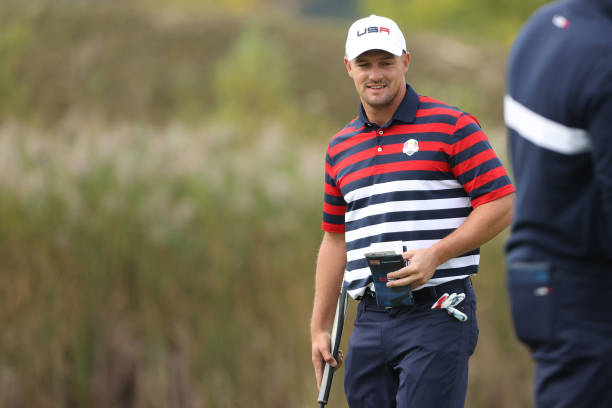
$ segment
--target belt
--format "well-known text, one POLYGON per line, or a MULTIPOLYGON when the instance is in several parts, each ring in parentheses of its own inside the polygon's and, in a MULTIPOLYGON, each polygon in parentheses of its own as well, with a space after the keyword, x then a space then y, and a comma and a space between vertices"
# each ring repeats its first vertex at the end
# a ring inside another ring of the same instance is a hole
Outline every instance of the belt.
MULTIPOLYGON (((412 292, 415 304, 424 304, 433 303, 439 299, 444 293, 450 294, 454 292, 458 293, 463 292, 465 293, 472 285, 470 276, 465 278, 453 280, 434 286, 426 287, 412 292)), ((368 303, 372 302, 376 303, 376 294, 367 288, 361 300, 368 303)))

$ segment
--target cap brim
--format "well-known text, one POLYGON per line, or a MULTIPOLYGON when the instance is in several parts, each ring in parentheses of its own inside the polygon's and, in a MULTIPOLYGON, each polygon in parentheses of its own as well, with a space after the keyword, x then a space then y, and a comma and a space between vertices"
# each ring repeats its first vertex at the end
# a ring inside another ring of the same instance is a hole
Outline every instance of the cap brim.
POLYGON ((396 46, 392 44, 381 44, 380 41, 372 41, 370 42, 364 42, 354 49, 349 52, 347 50, 347 58, 351 61, 355 59, 360 55, 368 51, 373 50, 380 50, 385 51, 397 56, 401 56, 404 51, 400 46, 396 46))

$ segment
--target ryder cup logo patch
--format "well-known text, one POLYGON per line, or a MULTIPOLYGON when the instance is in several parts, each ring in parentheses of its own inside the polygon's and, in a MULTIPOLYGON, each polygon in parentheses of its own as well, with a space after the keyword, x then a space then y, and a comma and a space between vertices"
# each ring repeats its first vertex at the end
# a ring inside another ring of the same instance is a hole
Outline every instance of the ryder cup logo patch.
POLYGON ((404 143, 403 150, 402 150, 406 155, 411 156, 415 153, 419 151, 419 147, 418 142, 416 139, 410 139, 404 143))

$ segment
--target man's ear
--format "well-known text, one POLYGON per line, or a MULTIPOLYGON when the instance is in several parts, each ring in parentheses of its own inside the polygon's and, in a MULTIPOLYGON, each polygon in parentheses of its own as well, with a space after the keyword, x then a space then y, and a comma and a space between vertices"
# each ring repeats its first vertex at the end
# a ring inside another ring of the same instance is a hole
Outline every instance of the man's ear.
POLYGON ((404 68, 404 73, 407 73, 409 67, 410 61, 410 53, 407 51, 403 53, 402 58, 404 60, 402 60, 404 68))
POLYGON ((350 62, 346 56, 344 58, 344 63, 347 70, 348 75, 352 78, 352 68, 350 62))

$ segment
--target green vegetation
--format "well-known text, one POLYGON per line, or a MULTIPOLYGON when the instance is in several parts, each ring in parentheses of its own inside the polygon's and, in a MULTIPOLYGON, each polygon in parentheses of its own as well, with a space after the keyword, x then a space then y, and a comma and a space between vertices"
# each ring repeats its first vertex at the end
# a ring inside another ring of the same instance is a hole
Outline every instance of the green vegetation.
POLYGON ((485 41, 494 43, 501 42, 506 45, 510 43, 516 34, 517 30, 536 8, 548 2, 547 0, 474 0, 468 1, 446 0, 413 0, 409 1, 387 0, 361 0, 364 14, 372 13, 382 15, 395 16, 399 25, 410 27, 414 29, 441 32, 448 34, 458 34, 474 40, 485 41))
MULTIPOLYGON (((312 298, 314 263, 319 242, 324 152, 329 137, 355 115, 358 100, 342 63, 346 25, 297 17, 299 2, 288 2, 285 10, 261 13, 274 2, 227 0, 211 10, 213 2, 145 0, 127 2, 67 1, 4 2, 0 9, 0 237, 0 406, 109 407, 294 407, 311 405, 316 395, 311 365, 308 326, 312 298)), ((419 92, 458 105, 476 115, 503 157, 505 144, 500 114, 506 43, 471 44, 446 35, 421 32, 408 23, 407 37, 412 58, 408 79, 419 92)), ((474 281, 479 292, 480 343, 472 363, 468 407, 530 407, 530 364, 524 349, 517 343, 510 327, 501 254, 503 236, 483 248, 481 275, 474 281)), ((331 406, 343 406, 341 375, 335 380, 331 406)), ((458 13, 469 13, 460 3, 435 1, 431 7, 452 7, 458 13)), ((502 13, 486 5, 487 13, 502 13)))

